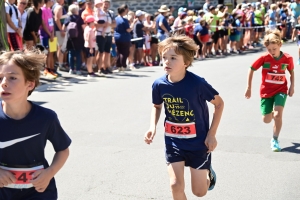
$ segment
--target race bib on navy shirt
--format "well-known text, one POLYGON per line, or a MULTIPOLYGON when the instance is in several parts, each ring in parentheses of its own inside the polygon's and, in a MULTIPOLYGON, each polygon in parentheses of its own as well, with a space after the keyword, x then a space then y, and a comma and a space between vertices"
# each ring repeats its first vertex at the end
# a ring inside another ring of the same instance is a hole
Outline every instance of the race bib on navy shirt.
POLYGON ((218 95, 218 92, 202 78, 188 71, 187 71, 184 79, 176 83, 169 82, 166 75, 158 79, 153 83, 152 90, 152 102, 157 105, 164 104, 165 112, 165 141, 167 145, 172 145, 184 150, 202 150, 207 148, 204 143, 209 127, 209 115, 207 103, 214 99, 214 95, 218 95))
POLYGON ((0 167, 14 174, 17 179, 16 183, 10 185, 6 188, 0 188, 0 199, 12 199, 12 195, 21 195, 17 193, 27 194, 20 189, 33 188, 32 193, 26 195, 30 195, 22 197, 24 199, 36 198, 49 199, 53 199, 53 197, 57 197, 57 192, 54 179, 51 180, 47 189, 49 192, 40 193, 36 192, 30 183, 31 176, 34 171, 50 167, 45 157, 44 151, 47 141, 51 142, 55 151, 58 152, 67 149, 71 143, 71 140, 62 128, 55 112, 49 109, 42 107, 30 102, 32 106, 31 110, 26 117, 20 120, 15 120, 6 115, 3 111, 2 106, 0 106, 0 125, 1 129, 0 140, 0 167))

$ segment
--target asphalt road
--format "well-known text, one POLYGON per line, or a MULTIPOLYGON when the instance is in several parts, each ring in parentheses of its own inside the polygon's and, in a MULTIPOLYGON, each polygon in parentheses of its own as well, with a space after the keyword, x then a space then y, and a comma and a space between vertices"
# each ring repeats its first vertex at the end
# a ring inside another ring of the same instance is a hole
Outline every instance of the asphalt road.
MULTIPOLYGON (((145 132, 149 126, 151 106, 151 87, 154 80, 164 74, 162 67, 146 67, 131 72, 119 73, 106 77, 97 78, 94 80, 63 74, 67 77, 56 81, 42 79, 43 85, 29 98, 41 105, 52 109, 57 112, 62 125, 73 141, 70 147, 70 156, 66 164, 56 177, 60 200, 144 200, 149 199, 166 200, 171 199, 169 184, 164 155, 163 118, 161 118, 154 143, 149 146, 144 143, 143 138, 145 132)), ((300 139, 299 135, 300 125, 300 115, 299 110, 300 94, 298 77, 299 71, 295 64, 296 84, 294 97, 288 98, 284 112, 282 133, 279 138, 283 152, 277 153, 271 152, 269 145, 272 134, 272 124, 265 125, 261 119, 259 89, 261 77, 261 72, 254 73, 252 96, 251 100, 246 100, 244 96, 248 67, 263 52, 259 51, 239 56, 232 56, 222 59, 214 59, 196 62, 189 70, 205 78, 213 87, 217 89, 224 100, 225 106, 223 117, 217 134, 218 146, 213 155, 213 166, 217 174, 217 184, 213 191, 209 192, 203 199, 214 200, 300 200, 300 139)), ((189 200, 197 199, 191 192, 189 168, 186 168, 186 193, 189 200)), ((283 47, 283 51, 293 55, 296 64, 298 57, 296 44, 290 44, 283 47)), ((53 154, 51 143, 46 149, 47 159, 51 161, 53 154)))

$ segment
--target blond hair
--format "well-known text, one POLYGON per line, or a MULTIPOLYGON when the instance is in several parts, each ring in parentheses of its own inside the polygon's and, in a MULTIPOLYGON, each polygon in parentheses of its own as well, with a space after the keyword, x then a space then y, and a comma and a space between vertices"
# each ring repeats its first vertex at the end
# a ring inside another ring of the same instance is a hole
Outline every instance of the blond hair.
POLYGON ((271 10, 276 10, 277 9, 277 5, 275 4, 271 4, 270 7, 271 10))
POLYGON ((68 15, 72 15, 78 13, 79 9, 78 5, 72 4, 71 4, 68 9, 68 15))
POLYGON ((277 29, 274 30, 268 29, 266 32, 264 39, 264 44, 266 47, 270 45, 271 44, 276 44, 281 45, 282 41, 281 40, 281 34, 279 30, 277 29))
POLYGON ((6 65, 10 62, 14 63, 16 66, 20 67, 24 75, 26 81, 34 82, 35 86, 32 90, 28 92, 28 96, 30 96, 33 91, 34 91, 35 87, 39 86, 40 72, 44 66, 46 60, 46 56, 39 51, 37 50, 32 50, 30 51, 16 51, 2 52, 0 56, 0 66, 5 65, 6 65))
POLYGON ((195 43, 194 40, 186 36, 180 35, 175 35, 164 40, 158 44, 158 51, 161 56, 165 51, 166 51, 172 48, 175 52, 176 54, 181 55, 183 56, 184 62, 187 66, 187 67, 191 66, 194 59, 195 54, 196 56, 196 51, 198 51, 198 47, 195 43))

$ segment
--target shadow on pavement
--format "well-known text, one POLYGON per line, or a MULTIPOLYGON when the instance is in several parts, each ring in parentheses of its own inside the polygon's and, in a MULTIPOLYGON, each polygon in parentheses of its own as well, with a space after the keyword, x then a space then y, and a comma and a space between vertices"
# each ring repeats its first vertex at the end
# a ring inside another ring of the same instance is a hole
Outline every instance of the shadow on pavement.
POLYGON ((282 151, 283 152, 288 152, 293 153, 300 154, 300 143, 293 143, 292 142, 293 146, 283 148, 282 151))

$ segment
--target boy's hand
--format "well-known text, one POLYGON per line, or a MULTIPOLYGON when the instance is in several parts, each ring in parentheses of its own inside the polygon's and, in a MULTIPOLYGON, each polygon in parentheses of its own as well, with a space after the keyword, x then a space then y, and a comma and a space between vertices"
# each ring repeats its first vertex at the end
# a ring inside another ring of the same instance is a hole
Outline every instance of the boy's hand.
POLYGON ((145 143, 147 144, 151 144, 153 141, 154 137, 156 133, 156 130, 154 129, 149 129, 146 133, 144 139, 145 143))
POLYGON ((247 89, 245 93, 245 97, 246 99, 250 99, 251 97, 251 89, 247 89))
POLYGON ((205 145, 206 145, 208 149, 207 153, 209 153, 213 151, 215 149, 217 145, 217 141, 215 135, 216 134, 212 134, 211 131, 209 131, 205 140, 205 145))
POLYGON ((7 184, 11 184, 17 181, 16 180, 16 179, 14 175, 10 172, 6 170, 0 169, 0 188, 4 188, 2 187, 9 185, 7 184))
POLYGON ((290 87, 288 93, 289 96, 292 97, 294 93, 294 87, 290 87))
POLYGON ((48 186, 50 181, 53 177, 49 172, 48 168, 46 169, 39 170, 35 172, 34 172, 32 176, 33 177, 33 181, 32 179, 31 182, 35 188, 37 192, 43 193, 48 186))

